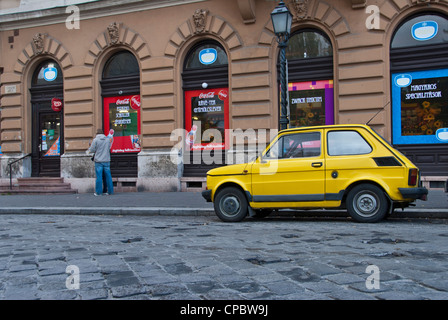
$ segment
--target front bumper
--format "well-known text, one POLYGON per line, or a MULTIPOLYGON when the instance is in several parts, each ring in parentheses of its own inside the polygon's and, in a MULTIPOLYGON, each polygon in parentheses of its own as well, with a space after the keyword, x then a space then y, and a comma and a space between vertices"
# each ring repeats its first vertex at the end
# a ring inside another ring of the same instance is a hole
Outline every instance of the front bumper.
POLYGON ((428 190, 424 187, 419 187, 415 188, 399 188, 399 190, 404 199, 419 199, 425 201, 427 200, 428 190))
POLYGON ((202 194, 201 192, 203 198, 208 202, 212 202, 211 198, 212 190, 204 190, 203 192, 202 190, 202 194))

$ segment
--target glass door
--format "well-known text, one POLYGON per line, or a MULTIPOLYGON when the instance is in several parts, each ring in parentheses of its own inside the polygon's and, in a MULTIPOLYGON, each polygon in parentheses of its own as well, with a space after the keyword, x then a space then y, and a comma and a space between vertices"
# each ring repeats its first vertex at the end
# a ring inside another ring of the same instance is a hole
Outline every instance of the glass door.
POLYGON ((54 112, 40 112, 39 117, 39 176, 60 176, 60 166, 61 144, 62 137, 61 136, 61 114, 54 112))

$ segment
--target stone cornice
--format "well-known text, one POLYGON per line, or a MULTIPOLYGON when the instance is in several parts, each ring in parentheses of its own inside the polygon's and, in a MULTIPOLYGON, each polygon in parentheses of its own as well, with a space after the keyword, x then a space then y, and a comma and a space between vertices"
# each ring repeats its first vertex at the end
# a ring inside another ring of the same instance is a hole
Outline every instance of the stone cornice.
MULTIPOLYGON (((159 0, 153 1, 131 0, 105 0, 97 2, 89 2, 76 5, 80 10, 80 21, 84 20, 129 13, 166 7, 206 1, 207 0, 159 0)), ((0 15, 0 31, 19 29, 61 23, 65 23, 70 14, 66 13, 66 6, 47 9, 12 13, 0 15)))

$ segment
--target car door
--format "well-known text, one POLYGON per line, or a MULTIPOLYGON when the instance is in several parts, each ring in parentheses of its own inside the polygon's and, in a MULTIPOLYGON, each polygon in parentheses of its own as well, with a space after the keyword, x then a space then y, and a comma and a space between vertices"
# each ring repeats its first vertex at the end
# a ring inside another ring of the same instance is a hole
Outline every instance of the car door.
POLYGON ((275 141, 271 145, 267 151, 252 164, 252 195, 253 207, 276 207, 307 206, 319 203, 324 200, 324 173, 325 166, 323 149, 322 148, 322 130, 307 130, 309 131, 291 132, 284 133, 275 141))

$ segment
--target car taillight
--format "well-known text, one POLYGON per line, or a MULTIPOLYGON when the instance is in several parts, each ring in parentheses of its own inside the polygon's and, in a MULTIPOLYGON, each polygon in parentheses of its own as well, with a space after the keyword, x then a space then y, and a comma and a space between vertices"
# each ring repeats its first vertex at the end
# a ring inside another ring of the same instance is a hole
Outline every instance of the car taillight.
POLYGON ((412 185, 411 186, 417 185, 418 179, 418 169, 417 169, 414 168, 409 170, 408 185, 412 185))

